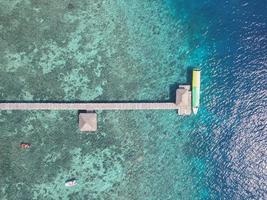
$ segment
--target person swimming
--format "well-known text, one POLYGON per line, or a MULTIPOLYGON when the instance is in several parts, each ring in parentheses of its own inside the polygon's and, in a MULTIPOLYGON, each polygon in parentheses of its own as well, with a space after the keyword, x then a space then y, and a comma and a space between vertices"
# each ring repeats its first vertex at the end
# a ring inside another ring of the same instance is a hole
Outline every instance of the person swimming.
POLYGON ((20 148, 25 149, 27 149, 31 147, 31 144, 29 143, 21 143, 20 146, 20 148))

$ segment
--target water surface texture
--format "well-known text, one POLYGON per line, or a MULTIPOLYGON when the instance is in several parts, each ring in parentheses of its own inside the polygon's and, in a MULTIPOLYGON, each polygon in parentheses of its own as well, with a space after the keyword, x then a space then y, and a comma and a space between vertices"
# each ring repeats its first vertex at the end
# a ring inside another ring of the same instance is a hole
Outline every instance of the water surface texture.
POLYGON ((77 111, 0 111, 0 200, 57 199, 174 200, 183 199, 267 199, 267 137, 266 133, 267 109, 266 90, 267 80, 267 5, 266 0, 248 1, 244 0, 226 1, 171 0, 159 1, 137 0, 133 1, 121 0, 0 0, 0 102, 19 101, 42 101, 61 102, 72 101, 174 101, 177 83, 190 83, 190 70, 196 66, 202 69, 201 107, 197 116, 179 117, 175 111, 98 111, 98 131, 93 134, 83 134, 78 130, 77 111), (78 186, 71 188, 65 188, 64 181, 72 178, 77 178, 78 186), (30 142, 33 148, 24 151, 19 148, 20 142, 30 142))

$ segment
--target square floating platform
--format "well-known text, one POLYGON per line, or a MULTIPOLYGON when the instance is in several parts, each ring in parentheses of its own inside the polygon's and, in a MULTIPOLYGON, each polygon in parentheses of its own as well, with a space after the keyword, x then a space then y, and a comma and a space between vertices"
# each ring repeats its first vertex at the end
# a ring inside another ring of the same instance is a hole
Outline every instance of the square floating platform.
POLYGON ((85 132, 92 132, 97 130, 97 114, 95 113, 80 113, 79 116, 79 125, 80 131, 85 132))

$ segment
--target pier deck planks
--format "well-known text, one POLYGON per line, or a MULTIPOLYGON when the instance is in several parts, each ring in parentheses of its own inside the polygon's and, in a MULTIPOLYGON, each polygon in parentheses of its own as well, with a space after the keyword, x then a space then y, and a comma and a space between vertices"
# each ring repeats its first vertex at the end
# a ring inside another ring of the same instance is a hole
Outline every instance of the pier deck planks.
POLYGON ((0 103, 0 110, 157 110, 174 109, 174 110, 179 108, 179 106, 174 103, 0 103))

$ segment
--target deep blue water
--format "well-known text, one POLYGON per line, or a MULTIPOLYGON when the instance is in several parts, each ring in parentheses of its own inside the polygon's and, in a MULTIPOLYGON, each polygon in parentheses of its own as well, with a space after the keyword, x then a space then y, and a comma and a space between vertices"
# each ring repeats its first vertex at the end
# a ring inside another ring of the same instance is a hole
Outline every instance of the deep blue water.
MULTIPOLYGON (((210 187, 210 199, 267 199, 267 129, 266 125, 267 119, 267 72, 267 0, 247 1, 240 0, 228 1, 198 1, 194 0, 184 1, 167 1, 175 16, 183 21, 192 32, 192 42, 195 46, 208 52, 210 58, 200 65, 205 78, 202 82, 202 108, 200 115, 207 129, 200 133, 206 135, 201 138, 202 142, 195 142, 199 148, 205 147, 206 162, 209 167, 207 171, 207 183, 210 187)), ((197 135, 198 131, 194 126, 193 134, 197 135)))

